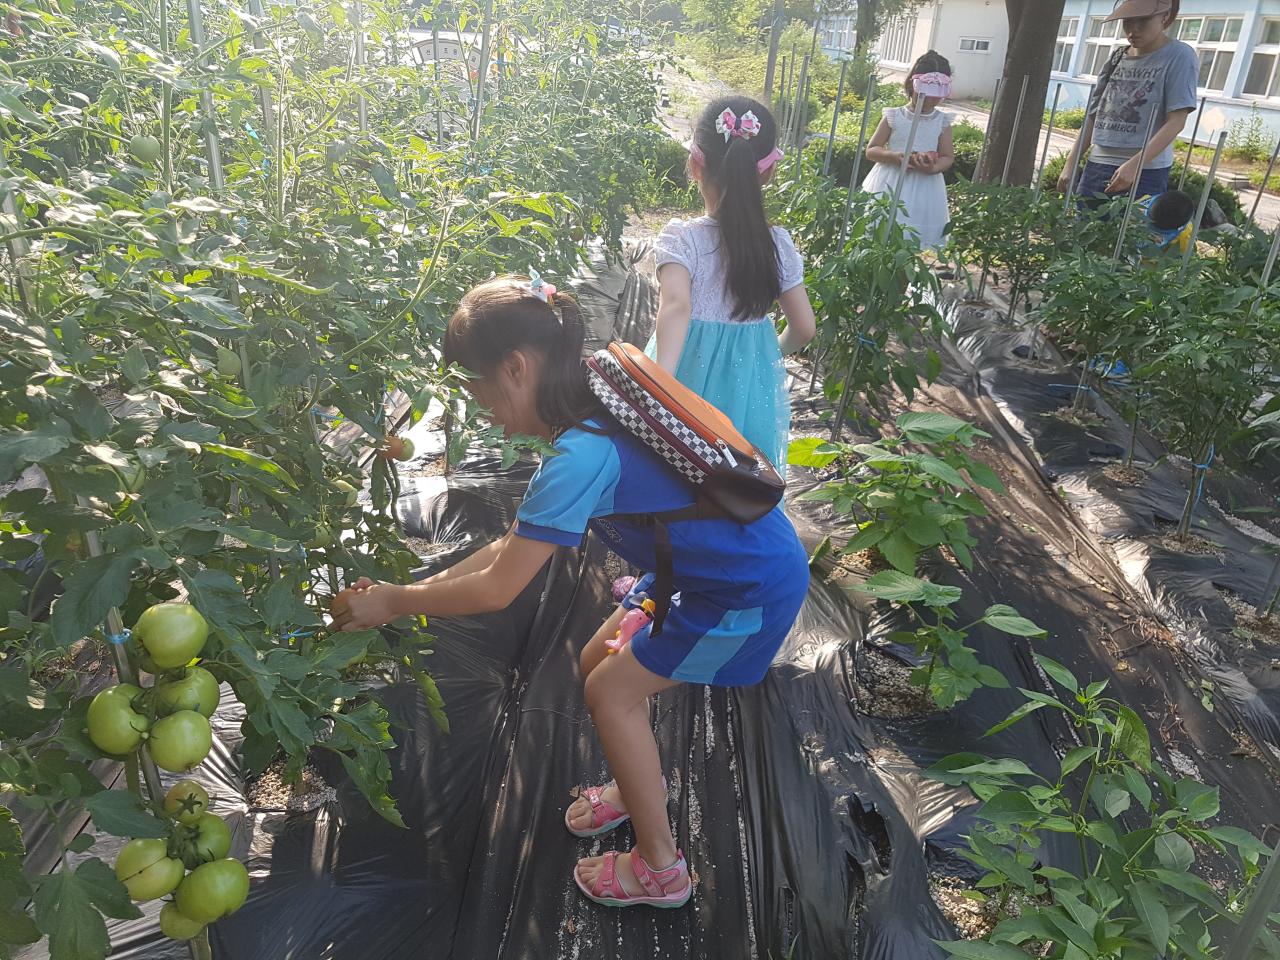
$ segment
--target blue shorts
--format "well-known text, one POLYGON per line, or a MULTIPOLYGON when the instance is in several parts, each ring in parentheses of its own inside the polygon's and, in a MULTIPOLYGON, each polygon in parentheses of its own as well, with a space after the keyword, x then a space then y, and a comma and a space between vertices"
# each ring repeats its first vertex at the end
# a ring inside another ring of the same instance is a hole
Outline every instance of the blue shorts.
MULTIPOLYGON (((1106 188, 1119 166, 1088 161, 1085 165, 1078 187, 1079 204, 1089 208, 1095 208, 1110 199, 1128 198, 1128 191, 1117 194, 1106 194, 1106 188)), ((1168 191, 1171 168, 1165 167, 1156 169, 1144 168, 1139 175, 1137 197, 1157 196, 1168 191)))
MULTIPOLYGON (((675 593, 660 636, 652 637, 650 625, 634 634, 630 646, 638 662, 651 672, 677 681, 718 686, 744 686, 760 683, 791 629, 808 592, 807 564, 803 576, 783 579, 762 605, 739 609, 727 607, 702 593, 675 593)), ((623 607, 634 608, 653 590, 654 574, 641 576, 623 602, 623 607)))

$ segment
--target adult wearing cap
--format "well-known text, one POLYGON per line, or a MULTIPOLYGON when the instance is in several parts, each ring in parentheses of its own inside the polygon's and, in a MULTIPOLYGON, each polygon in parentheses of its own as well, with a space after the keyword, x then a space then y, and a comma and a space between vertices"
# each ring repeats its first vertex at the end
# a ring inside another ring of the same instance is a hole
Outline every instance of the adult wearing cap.
POLYGON ((1119 0, 1107 21, 1120 21, 1129 46, 1118 49, 1102 70, 1090 107, 1090 117, 1076 141, 1057 186, 1065 193, 1077 153, 1087 151, 1078 192, 1085 203, 1096 205, 1107 195, 1126 194, 1138 178, 1138 195, 1159 195, 1167 190, 1173 159, 1173 144, 1197 104, 1198 57, 1192 47, 1167 35, 1177 16, 1180 0, 1119 0), (1150 139, 1145 140, 1148 128, 1154 130, 1150 139), (1152 112, 1156 112, 1155 123, 1151 127, 1152 112))

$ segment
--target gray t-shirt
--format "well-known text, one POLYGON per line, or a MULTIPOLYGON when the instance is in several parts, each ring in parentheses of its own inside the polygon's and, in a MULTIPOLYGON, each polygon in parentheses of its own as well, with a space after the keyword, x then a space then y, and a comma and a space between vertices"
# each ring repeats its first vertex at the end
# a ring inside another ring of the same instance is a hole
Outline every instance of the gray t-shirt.
MULTIPOLYGON (((1159 109, 1152 133, 1160 127, 1170 112, 1197 107, 1198 58, 1192 47, 1180 41, 1172 41, 1144 57, 1124 56, 1117 65, 1102 95, 1096 115, 1090 161, 1117 166, 1132 158, 1144 146, 1152 112, 1159 109)), ((1173 149, 1171 145, 1146 163, 1146 169, 1164 169, 1173 164, 1173 149)))

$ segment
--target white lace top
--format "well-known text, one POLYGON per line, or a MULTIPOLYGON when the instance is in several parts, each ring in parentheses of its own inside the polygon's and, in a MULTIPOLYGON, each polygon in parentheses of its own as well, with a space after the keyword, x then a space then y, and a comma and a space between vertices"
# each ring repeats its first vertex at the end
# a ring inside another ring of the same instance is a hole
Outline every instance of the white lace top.
MULTIPOLYGON (((667 263, 676 263, 688 269, 692 279, 691 302, 691 319, 709 322, 749 322, 765 318, 734 319, 735 305, 724 284, 726 264, 722 253, 720 228, 716 220, 706 215, 687 220, 671 219, 655 242, 655 257, 658 268, 667 263)), ((777 256, 781 293, 793 288, 804 282, 803 260, 787 230, 773 225, 772 232, 777 256)))

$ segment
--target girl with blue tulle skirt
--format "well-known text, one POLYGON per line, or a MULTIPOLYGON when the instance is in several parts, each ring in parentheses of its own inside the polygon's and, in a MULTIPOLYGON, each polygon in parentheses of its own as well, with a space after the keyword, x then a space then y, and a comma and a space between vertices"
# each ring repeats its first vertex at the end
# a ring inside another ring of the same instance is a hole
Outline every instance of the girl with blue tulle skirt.
POLYGON ((678 379, 725 413, 741 433, 781 469, 784 464, 791 420, 783 357, 801 349, 813 338, 816 328, 813 311, 803 284, 803 260, 786 229, 768 224, 760 188, 771 178, 782 153, 776 147, 776 126, 770 110, 750 97, 730 96, 713 101, 701 114, 690 145, 689 174, 699 184, 706 214, 689 220, 671 220, 658 237, 655 250, 660 294, 655 333, 646 351, 678 379), (780 334, 770 313, 778 305, 786 321, 780 334))

